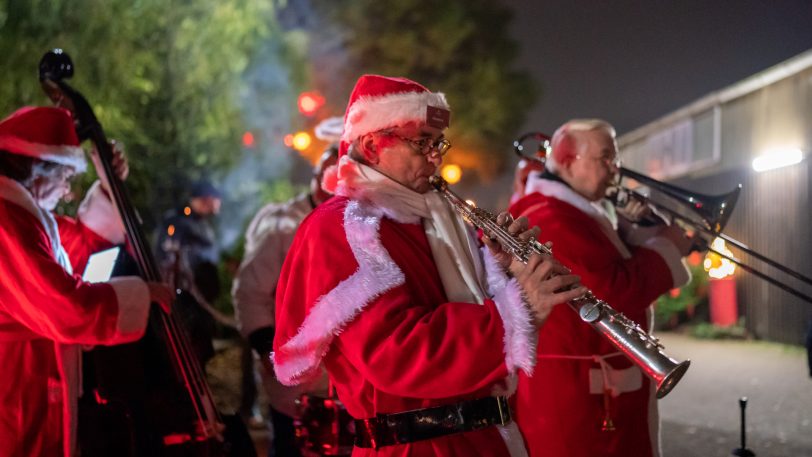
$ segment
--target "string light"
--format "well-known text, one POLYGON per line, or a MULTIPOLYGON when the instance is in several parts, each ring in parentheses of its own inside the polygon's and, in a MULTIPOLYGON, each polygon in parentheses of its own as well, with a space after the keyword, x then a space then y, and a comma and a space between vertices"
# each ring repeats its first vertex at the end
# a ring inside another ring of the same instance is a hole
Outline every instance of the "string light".
POLYGON ((299 151, 303 151, 307 149, 312 143, 312 139, 309 133, 301 131, 293 135, 292 142, 292 147, 299 151))
POLYGON ((298 99, 298 108, 301 113, 306 116, 312 116, 320 108, 324 105, 325 101, 324 97, 316 91, 312 91, 310 92, 305 92, 301 93, 298 99))
POLYGON ((250 132, 245 132, 242 137, 242 142, 245 147, 249 148, 253 147, 255 143, 255 139, 253 134, 250 132))
POLYGON ((441 175, 445 181, 446 181, 450 184, 455 184, 460 181, 462 175, 462 171, 460 166, 455 164, 447 164, 442 167, 441 171, 441 175))
MULTIPOLYGON (((736 268, 736 264, 728 259, 721 256, 713 252, 708 252, 703 262, 703 266, 711 278, 717 279, 721 279, 734 274, 736 268)), ((726 247, 725 242, 722 238, 715 238, 711 245, 711 248, 728 256, 733 257, 733 252, 726 247)))

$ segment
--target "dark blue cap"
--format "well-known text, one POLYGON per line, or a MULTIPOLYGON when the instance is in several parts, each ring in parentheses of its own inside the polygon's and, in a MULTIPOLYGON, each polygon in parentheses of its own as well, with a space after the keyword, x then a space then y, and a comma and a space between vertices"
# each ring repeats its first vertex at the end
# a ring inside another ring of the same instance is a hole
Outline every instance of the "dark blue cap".
POLYGON ((206 180, 201 180, 194 183, 191 189, 191 198, 202 197, 211 197, 222 198, 222 194, 218 188, 213 185, 210 181, 206 180))

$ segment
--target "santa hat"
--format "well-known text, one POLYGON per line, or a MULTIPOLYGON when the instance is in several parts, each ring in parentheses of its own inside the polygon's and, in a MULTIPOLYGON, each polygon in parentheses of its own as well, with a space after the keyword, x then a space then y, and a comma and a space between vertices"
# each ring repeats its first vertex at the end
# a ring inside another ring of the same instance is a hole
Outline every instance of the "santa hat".
POLYGON ((70 112, 64 108, 50 107, 22 107, 0 122, 0 150, 73 167, 80 173, 85 171, 87 166, 83 149, 80 147, 73 120, 70 112))
POLYGON ((344 126, 339 153, 340 157, 346 154, 351 143, 362 135, 388 128, 401 126, 411 122, 424 123, 443 130, 448 127, 450 116, 450 109, 443 93, 433 93, 423 86, 406 78, 388 77, 376 75, 363 75, 358 80, 350 97, 344 119, 344 126))

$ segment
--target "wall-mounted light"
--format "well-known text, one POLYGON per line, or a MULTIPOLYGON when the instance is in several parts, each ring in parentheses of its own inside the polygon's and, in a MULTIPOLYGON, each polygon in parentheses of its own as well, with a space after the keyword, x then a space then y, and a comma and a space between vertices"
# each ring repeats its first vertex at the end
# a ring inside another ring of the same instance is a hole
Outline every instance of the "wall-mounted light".
POLYGON ((753 160, 752 166, 755 171, 760 172, 779 168, 796 164, 800 162, 803 158, 803 152, 797 148, 775 148, 767 151, 753 160))

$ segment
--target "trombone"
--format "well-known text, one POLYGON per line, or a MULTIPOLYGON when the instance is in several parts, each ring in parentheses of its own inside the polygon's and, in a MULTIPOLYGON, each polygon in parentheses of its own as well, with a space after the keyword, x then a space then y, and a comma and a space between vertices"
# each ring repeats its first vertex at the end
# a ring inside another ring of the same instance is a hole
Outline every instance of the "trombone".
MULTIPOLYGON (((742 189, 741 183, 728 193, 713 196, 689 191, 620 166, 620 173, 617 185, 613 190, 614 194, 607 197, 615 206, 623 208, 632 198, 648 204, 654 214, 659 216, 659 221, 645 221, 649 223, 664 223, 669 224, 675 221, 700 236, 695 238, 694 250, 699 252, 706 250, 730 261, 739 266, 744 270, 761 278, 789 293, 811 304, 812 297, 778 279, 710 246, 710 242, 716 237, 720 238, 749 255, 787 274, 812 287, 812 278, 794 270, 750 248, 745 244, 723 233, 725 227, 731 215, 742 189), (623 185, 623 178, 629 178, 675 201, 679 206, 673 208, 633 189, 623 185)), ((514 151, 519 157, 544 164, 552 146, 550 137, 540 132, 528 132, 514 141, 514 151), (524 145, 529 142, 537 142, 537 147, 532 152, 524 145)))

